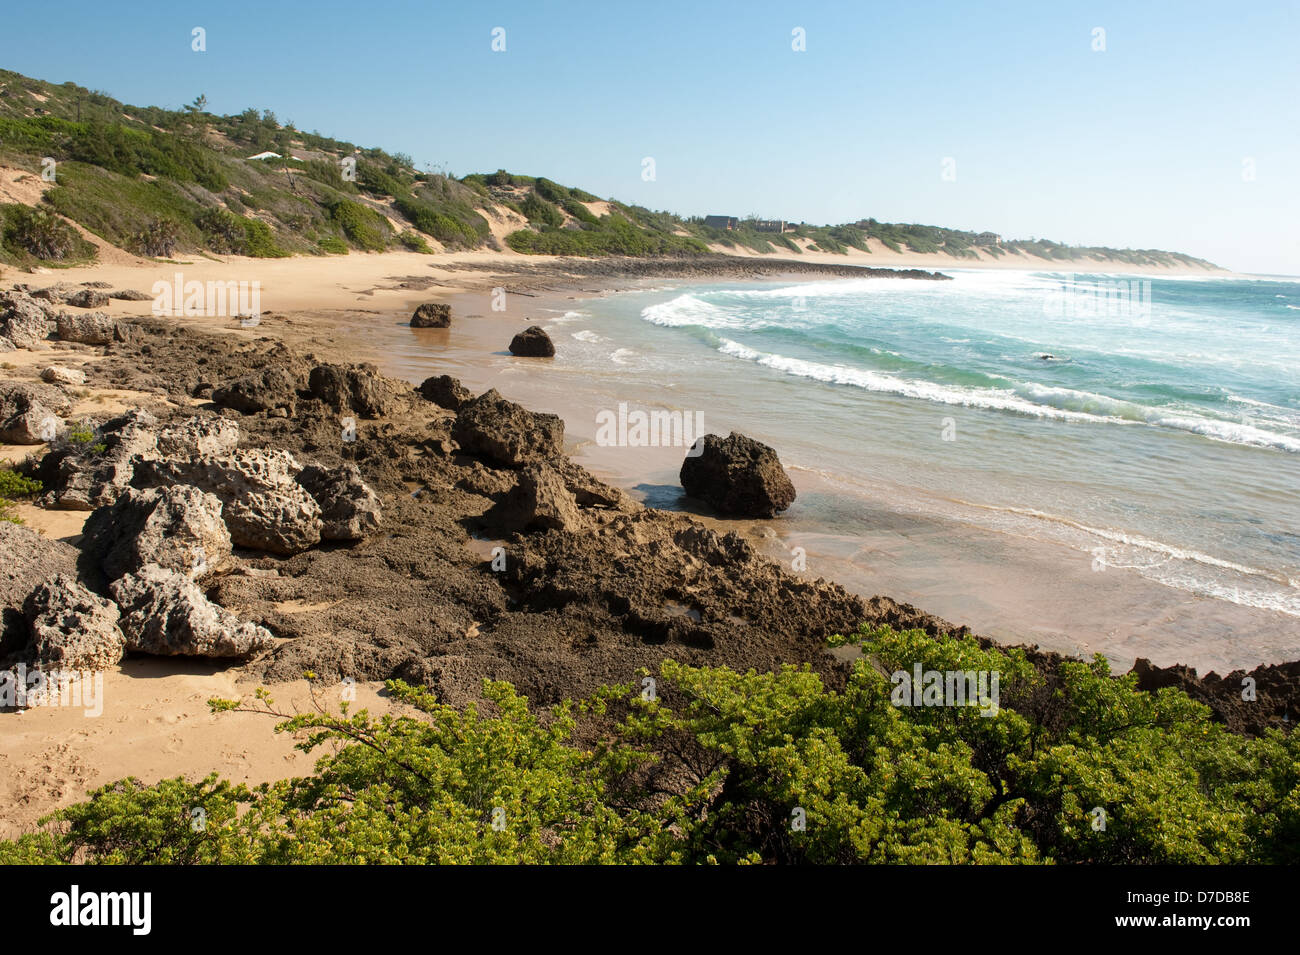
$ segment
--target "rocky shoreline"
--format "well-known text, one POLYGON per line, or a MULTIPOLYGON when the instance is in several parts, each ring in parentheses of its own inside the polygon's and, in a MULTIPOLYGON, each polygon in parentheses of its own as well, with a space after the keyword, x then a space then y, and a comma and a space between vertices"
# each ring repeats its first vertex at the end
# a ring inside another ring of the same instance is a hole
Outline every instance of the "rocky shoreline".
MULTIPOLYGON (((122 652, 197 655, 225 659, 260 681, 297 680, 308 670, 324 681, 401 679, 432 688, 446 703, 478 700, 483 678, 508 680, 539 706, 589 694, 603 684, 628 683, 669 656, 690 664, 763 670, 806 662, 833 686, 843 682, 847 664, 826 649, 826 638, 869 622, 944 634, 967 630, 884 596, 864 599, 833 584, 796 575, 767 560, 736 533, 720 533, 689 517, 644 507, 568 460, 560 419, 529 411, 491 391, 476 397, 434 368, 421 387, 380 375, 372 366, 333 363, 269 338, 232 338, 152 319, 124 320, 67 311, 79 289, 43 296, 6 292, 0 307, 13 348, 73 352, 84 361, 66 382, 5 371, 0 382, 0 424, 9 442, 50 444, 25 470, 44 485, 44 507, 87 511, 86 531, 75 547, 0 521, 7 561, 0 574, 5 666, 67 656, 105 666, 118 632, 122 652), (148 396, 127 412, 70 420, 71 393, 80 387, 122 389, 148 396)), ((1289 725, 1300 701, 1300 662, 1221 677, 1137 661, 1137 684, 1147 690, 1178 684, 1239 733, 1289 725), (1258 701, 1241 701, 1242 678, 1256 679, 1258 701)), ((1049 675, 1063 658, 1030 648, 1031 659, 1049 675)))

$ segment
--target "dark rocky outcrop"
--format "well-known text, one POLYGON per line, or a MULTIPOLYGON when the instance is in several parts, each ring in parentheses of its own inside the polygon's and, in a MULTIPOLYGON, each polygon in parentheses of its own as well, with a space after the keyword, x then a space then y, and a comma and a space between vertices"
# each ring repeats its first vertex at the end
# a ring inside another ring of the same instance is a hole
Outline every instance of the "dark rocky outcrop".
POLYGON ((399 413, 411 404, 414 392, 408 383, 382 376, 372 364, 351 365, 321 364, 312 369, 309 376, 308 389, 310 395, 332 410, 341 414, 352 414, 371 419, 386 417, 399 413))
POLYGON ((83 309, 102 308, 109 304, 109 296, 97 289, 86 288, 68 295, 64 301, 67 305, 83 309))
POLYGON ((769 518, 788 508, 795 498, 795 490, 773 449, 737 432, 733 432, 726 439, 710 434, 699 439, 683 463, 679 479, 686 494, 707 502, 722 514, 748 517, 769 518))
POLYGON ((473 394, 454 377, 445 374, 428 378, 417 388, 421 396, 443 408, 454 411, 458 411, 473 398, 473 394))
POLYGON ((382 507, 377 494, 362 480, 360 472, 354 464, 347 464, 341 468, 332 470, 316 466, 305 467, 297 476, 296 480, 320 506, 321 534, 323 540, 353 541, 362 539, 379 530, 382 524, 382 507))
POLYGON ((547 529, 574 530, 584 525, 582 515, 574 496, 569 490, 560 474, 547 464, 530 464, 520 470, 515 484, 502 503, 488 516, 506 530, 522 532, 547 529))
POLYGON ((299 378, 286 368, 271 366, 240 377, 214 390, 212 397, 214 403, 247 414, 279 410, 287 414, 294 414, 298 399, 299 378))
POLYGON ((457 416, 451 435, 463 449, 482 456, 500 466, 518 468, 528 463, 552 459, 563 453, 564 422, 556 415, 535 413, 503 398, 494 388, 463 406, 457 416))
POLYGON ((513 355, 521 357, 553 357, 555 353, 555 347, 547 332, 539 326, 531 326, 518 333, 510 341, 509 350, 513 355))
POLYGON ((451 323, 451 310, 449 305, 438 303, 425 303, 417 307, 410 320, 410 328, 448 328, 451 323))

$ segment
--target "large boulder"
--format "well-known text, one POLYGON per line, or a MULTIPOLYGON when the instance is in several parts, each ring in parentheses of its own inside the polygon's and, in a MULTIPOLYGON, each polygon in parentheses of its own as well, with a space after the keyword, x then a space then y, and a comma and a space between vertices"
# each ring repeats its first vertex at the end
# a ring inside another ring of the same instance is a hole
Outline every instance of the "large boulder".
POLYGON ((446 374, 427 378, 417 389, 421 396, 445 409, 456 411, 473 399, 473 394, 454 377, 446 374))
POLYGON ((270 490, 246 492, 238 496, 223 508, 225 520, 232 541, 236 546, 287 556, 306 550, 320 542, 322 529, 321 508, 306 490, 294 483, 270 490))
POLYGON ((119 627, 119 610, 113 603, 91 592, 69 574, 59 574, 35 587, 25 602, 24 613, 31 629, 30 658, 43 669, 100 671, 119 662, 125 649, 125 639, 119 627))
POLYGON ((328 364, 316 366, 309 374, 308 390, 312 396, 340 414, 353 414, 370 419, 390 416, 407 408, 411 390, 409 384, 382 376, 373 365, 367 363, 347 366, 328 364))
POLYGON ((79 308, 88 309, 106 307, 109 303, 109 296, 102 291, 92 288, 86 288, 68 295, 64 301, 68 305, 79 308))
POLYGON ((47 539, 28 527, 0 520, 0 593, 0 658, 27 645, 29 630, 23 611, 26 598, 38 584, 62 574, 75 574, 78 554, 76 549, 61 541, 47 539))
POLYGON ((235 421, 213 415, 191 417, 159 431, 157 437, 157 452, 160 457, 186 457, 228 455, 237 449, 240 433, 239 425, 235 421))
POLYGON ((550 460, 563 454, 564 422, 556 415, 531 412, 519 405, 503 398, 494 388, 460 408, 451 434, 464 450, 481 456, 499 466, 518 468, 528 463, 550 460))
POLYGON ((48 337, 51 330, 51 323, 43 304, 20 292, 0 293, 0 334, 18 347, 29 348, 48 337))
POLYGON ((739 433, 733 432, 726 439, 710 434, 700 438, 683 464, 680 473, 680 481, 687 494, 709 503, 720 513, 739 516, 769 518, 788 508, 795 498, 795 489, 773 449, 739 433))
POLYGON ((38 444, 51 441, 62 427, 61 417, 71 410, 71 402, 59 388, 44 384, 33 384, 14 382, 0 382, 0 442, 14 444, 38 444))
POLYGON ((449 305, 438 303, 425 303, 417 307, 410 321, 410 328, 449 328, 451 321, 451 310, 449 305))
POLYGON ((157 453, 157 437, 153 429, 157 423, 153 415, 141 409, 135 409, 102 425, 93 444, 68 450, 58 462, 56 486, 46 497, 47 506, 71 510, 90 510, 113 503, 132 481, 137 461, 157 453), (95 446, 103 444, 102 451, 95 446))
POLYGON ((531 326, 514 336, 509 346, 509 350, 513 355, 523 357, 553 357, 555 353, 555 347, 547 332, 539 326, 531 326))
POLYGON ((118 321, 103 312, 81 313, 60 312, 56 320, 56 330, 59 338, 64 341, 95 345, 107 345, 117 338, 118 321))
POLYGON ((294 413, 298 397, 299 381, 295 375, 283 367, 271 366, 238 378, 214 390, 212 398, 216 404, 247 414, 280 410, 290 415, 294 413))
POLYGON ((382 508, 378 496, 362 479, 356 465, 347 464, 341 468, 332 470, 313 465, 303 469, 296 479, 320 506, 322 525, 320 535, 324 540, 359 540, 378 530, 382 523, 382 508))
POLYGON ((101 571, 108 580, 115 580, 151 563, 195 579, 224 564, 232 554, 232 540, 223 517, 223 506, 219 498, 194 487, 177 485, 163 488, 126 489, 113 504, 94 510, 84 524, 82 550, 84 560, 101 571))
POLYGON ((544 464, 530 464, 520 471, 515 485, 498 508, 494 509, 492 517, 509 530, 514 531, 577 529, 583 522, 582 515, 573 495, 566 486, 562 477, 554 468, 544 464))
POLYGON ((293 484, 302 467, 290 451, 280 449, 238 449, 231 453, 218 455, 186 455, 142 461, 137 466, 137 485, 146 486, 177 484, 190 485, 216 495, 224 501, 231 501, 246 493, 272 490, 293 484))
POLYGON ((195 656, 213 658, 244 658, 269 644, 273 637, 265 628, 238 618, 209 600, 195 583, 182 574, 152 564, 111 584, 112 594, 122 610, 121 625, 128 650, 160 655, 195 656))
POLYGON ((55 385, 70 386, 77 386, 84 385, 86 381, 85 372, 79 369, 60 365, 49 365, 41 373, 41 378, 44 382, 55 385))
POLYGON ((137 464, 135 483, 142 485, 192 486, 216 496, 224 505, 222 513, 232 541, 237 546, 288 556, 309 548, 321 540, 321 508, 309 493, 295 481, 302 467, 289 451, 281 450, 243 449, 224 455, 201 455, 141 461, 137 464))

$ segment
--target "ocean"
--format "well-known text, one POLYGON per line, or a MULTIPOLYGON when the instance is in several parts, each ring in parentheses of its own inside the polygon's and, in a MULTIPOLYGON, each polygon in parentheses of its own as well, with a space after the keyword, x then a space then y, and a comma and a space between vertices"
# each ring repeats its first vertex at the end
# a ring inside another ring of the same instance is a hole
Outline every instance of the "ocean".
POLYGON ((1295 658, 1300 650, 1300 280, 1083 274, 954 269, 951 282, 886 279, 690 284, 672 282, 532 314, 556 341, 558 355, 544 371, 500 355, 493 384, 530 406, 562 412, 582 463, 615 477, 652 505, 683 507, 676 476, 684 448, 610 446, 597 435, 597 419, 619 407, 677 412, 711 432, 741 431, 774 447, 801 492, 793 507, 774 523, 773 556, 802 555, 809 569, 866 593, 888 593, 997 637, 1131 661, 1135 655, 1221 667, 1295 658))

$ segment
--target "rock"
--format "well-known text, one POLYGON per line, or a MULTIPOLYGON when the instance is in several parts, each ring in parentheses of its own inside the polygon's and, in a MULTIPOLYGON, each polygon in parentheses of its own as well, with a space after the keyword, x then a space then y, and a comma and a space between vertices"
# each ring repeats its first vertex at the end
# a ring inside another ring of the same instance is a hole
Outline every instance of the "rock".
POLYGON ((93 445, 69 451, 58 461, 56 487, 47 497, 47 505, 60 509, 77 510, 90 510, 113 503, 132 482, 136 461, 155 454, 157 438, 153 430, 157 423, 153 415, 140 408, 106 422, 99 430, 96 442, 105 446, 103 451, 95 452, 93 445))
POLYGON ((35 301, 25 294, 12 292, 0 297, 0 334, 19 348, 29 348, 47 338, 51 331, 49 319, 44 309, 35 301))
POLYGON ((23 610, 25 600, 35 587, 59 574, 75 574, 78 554, 76 549, 64 542, 47 539, 28 527, 0 520, 0 613, 0 658, 27 645, 30 632, 23 610))
POLYGON ((75 369, 57 365, 50 365, 41 372, 41 379, 48 383, 67 386, 84 385, 86 381, 85 373, 79 369, 75 369))
POLYGON ((531 326, 514 336, 509 346, 510 351, 514 356, 529 357, 553 357, 555 353, 554 345, 546 331, 539 326, 531 326))
POLYGON ((322 524, 320 536, 326 540, 358 540, 378 530, 382 523, 382 509, 378 496, 362 479, 356 465, 348 464, 341 468, 330 470, 314 465, 304 468, 296 479, 320 506, 322 524))
POLYGON ((721 513, 741 516, 770 518, 789 507, 795 498, 795 490, 773 449, 735 431, 726 440, 712 434, 701 437, 692 450, 700 454, 686 457, 680 472, 680 481, 687 494, 707 502, 721 513))
POLYGON ((531 464, 521 470, 515 485, 499 508, 491 515, 508 529, 520 531, 554 529, 577 529, 584 521, 573 494, 569 491, 560 475, 550 466, 543 464, 531 464))
POLYGON ((86 288, 66 296, 65 303, 74 307, 88 309, 106 307, 109 303, 109 298, 104 292, 91 288, 86 288))
POLYGON ((313 368, 309 375, 308 390, 310 394, 332 409, 343 414, 354 413, 364 418, 388 417, 405 409, 411 389, 409 385, 380 375, 372 364, 364 364, 347 366, 324 364, 313 368))
POLYGON ((417 307, 410 321, 410 328, 449 328, 451 321, 451 311, 449 305, 438 303, 426 303, 417 307))
POLYGON ((244 658, 269 644, 273 638, 266 629, 250 622, 242 622, 234 615, 207 599, 200 588, 186 576, 155 565, 146 565, 136 573, 128 575, 112 584, 112 594, 122 609, 121 625, 127 649, 156 655, 219 658, 244 658))
POLYGON ((305 489, 295 484, 272 490, 248 492, 240 495, 224 507, 224 518, 232 541, 236 546, 287 556, 306 550, 320 542, 322 529, 321 508, 305 489))
POLYGON ((248 415, 282 408, 292 415, 297 404, 299 379, 285 368, 273 366, 240 377, 213 391, 213 402, 248 415))
POLYGON ((136 290, 127 289, 114 291, 109 293, 109 299, 132 301, 149 301, 153 297, 147 293, 136 290))
POLYGON ((503 398, 494 388, 461 407, 451 434, 464 450, 480 455, 501 466, 517 468, 527 463, 549 460, 563 453, 564 422, 556 415, 535 413, 503 398))
POLYGON ((220 499, 197 488, 179 485, 165 488, 126 489, 113 504, 94 510, 84 524, 82 550, 85 561, 92 567, 96 567, 111 581, 135 572, 149 563, 196 578, 223 565, 232 553, 232 540, 223 517, 223 506, 220 499))
POLYGON ((107 345, 115 340, 118 322, 104 312, 94 312, 87 314, 60 312, 56 321, 57 334, 61 340, 94 345, 107 345))
POLYGON ((458 379, 446 374, 427 378, 418 388, 419 393, 427 400, 449 410, 458 411, 473 398, 472 392, 463 386, 458 379))
POLYGON ((12 382, 0 382, 0 442, 27 445, 44 443, 53 440, 62 426, 61 416, 71 410, 71 403, 63 392, 49 385, 12 382))
POLYGON ((8 338, 0 334, 0 353, 5 353, 15 351, 18 347, 8 338))
POLYGON ((163 486, 173 484, 191 485, 213 494, 225 501, 232 501, 243 494, 273 490, 293 485, 302 467, 290 452, 284 450, 242 449, 223 455, 199 455, 141 461, 137 467, 137 486, 163 486))
POLYGON ((234 421, 216 416, 193 416, 178 424, 170 426, 160 431, 157 436, 157 453, 163 457, 188 457, 229 455, 237 449, 240 433, 239 425, 234 421))
POLYGON ((61 282, 49 287, 31 290, 27 293, 34 299, 39 299, 50 303, 65 304, 68 296, 77 291, 77 287, 70 284, 61 282))
POLYGON ((69 574, 59 574, 37 586, 28 597, 24 606, 24 613, 31 629, 30 655, 38 666, 58 670, 103 670, 119 662, 125 649, 125 639, 118 625, 120 611, 113 603, 91 592, 69 574))
POLYGON ((223 517, 232 541, 236 546, 288 555, 307 549, 321 540, 321 507, 295 480, 302 468, 291 453, 281 450, 238 450, 227 455, 202 455, 141 461, 137 464, 135 483, 148 486, 158 485, 191 486, 214 495, 224 504, 223 517))

